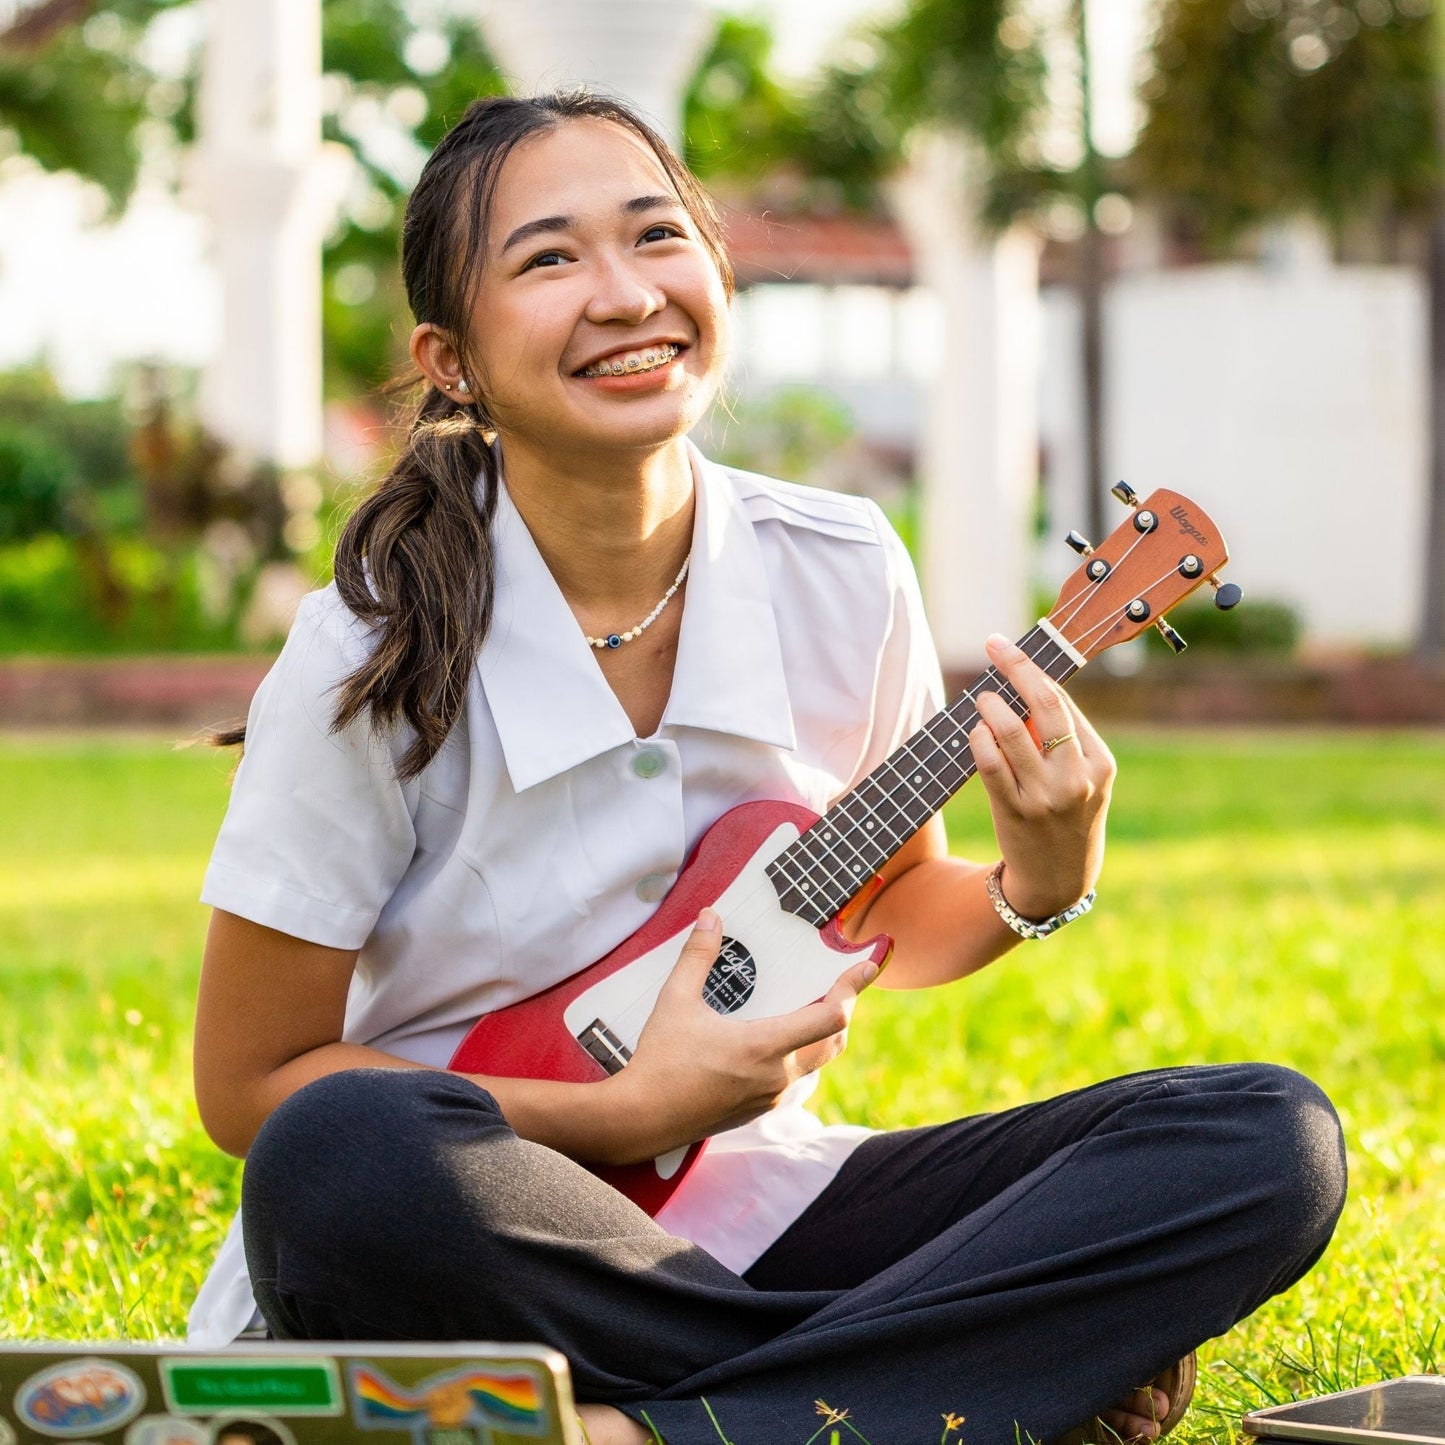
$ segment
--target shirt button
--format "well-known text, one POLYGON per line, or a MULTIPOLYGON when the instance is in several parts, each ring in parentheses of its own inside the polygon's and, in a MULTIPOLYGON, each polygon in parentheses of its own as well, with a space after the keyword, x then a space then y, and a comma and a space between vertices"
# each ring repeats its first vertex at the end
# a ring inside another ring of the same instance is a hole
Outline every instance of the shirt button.
POLYGON ((666 758, 660 750, 649 748, 637 752, 632 761, 632 769, 637 776, 644 779, 656 778, 666 767, 666 758))
POLYGON ((661 901, 671 887, 675 875, 667 874, 648 874, 638 881, 635 890, 637 897, 644 902, 653 903, 661 901))

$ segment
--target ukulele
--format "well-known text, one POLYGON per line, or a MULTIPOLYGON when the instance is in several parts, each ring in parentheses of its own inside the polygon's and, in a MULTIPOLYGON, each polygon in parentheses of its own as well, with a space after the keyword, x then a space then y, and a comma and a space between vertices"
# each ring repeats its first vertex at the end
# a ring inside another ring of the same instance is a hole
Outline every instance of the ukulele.
MULTIPOLYGON (((848 966, 867 957, 883 964, 893 947, 887 934, 853 944, 841 934, 839 916, 887 862, 976 771, 966 735, 980 719, 973 700, 984 690, 995 691, 1023 718, 1029 708, 997 670, 990 668, 822 815, 787 802, 753 802, 730 809, 709 828, 650 921, 605 957, 538 995, 481 1017, 457 1048, 449 1067, 462 1072, 574 1082, 597 1082, 624 1069, 703 906, 717 910, 725 927, 720 953, 705 982, 704 998, 717 1012, 744 1019, 788 1013, 821 997, 848 966)), ((1216 605, 1227 609, 1240 601, 1240 589, 1213 576, 1229 558, 1218 528, 1197 505, 1177 493, 1159 489, 1142 502, 1123 482, 1112 490, 1133 512, 1097 549, 1073 531, 1067 540, 1085 559, 1065 583, 1052 610, 1019 643, 1052 680, 1062 684, 1093 656, 1156 626, 1176 653, 1186 645, 1162 615, 1207 580, 1216 588, 1216 605)), ((707 1145, 703 1139, 641 1164, 596 1167, 594 1172, 654 1216, 676 1191, 707 1145)))

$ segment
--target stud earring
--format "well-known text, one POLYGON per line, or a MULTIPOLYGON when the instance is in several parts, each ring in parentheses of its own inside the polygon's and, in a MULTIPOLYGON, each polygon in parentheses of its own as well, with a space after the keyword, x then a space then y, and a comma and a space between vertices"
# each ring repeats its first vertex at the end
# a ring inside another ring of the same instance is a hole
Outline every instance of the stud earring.
POLYGON ((469 387, 467 382, 464 378, 458 381, 456 389, 463 394, 469 394, 469 387))

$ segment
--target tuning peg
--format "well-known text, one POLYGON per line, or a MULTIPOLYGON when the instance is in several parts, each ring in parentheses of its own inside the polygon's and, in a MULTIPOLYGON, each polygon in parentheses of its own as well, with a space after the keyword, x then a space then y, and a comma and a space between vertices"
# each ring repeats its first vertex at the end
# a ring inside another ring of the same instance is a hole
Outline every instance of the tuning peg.
POLYGON ((1235 607, 1242 599, 1242 590, 1238 585, 1231 583, 1220 584, 1212 576, 1209 580, 1215 591, 1214 604, 1220 610, 1228 611, 1235 607))
POLYGON ((1070 530, 1065 537, 1066 544, 1083 557, 1092 555, 1094 548, 1092 544, 1076 530, 1070 530))
POLYGON ((1139 503, 1138 495, 1130 485, 1121 480, 1111 488, 1111 494, 1122 503, 1131 507, 1136 507, 1139 503))
POLYGON ((1164 618, 1160 618, 1155 625, 1158 631, 1164 640, 1176 655, 1186 650, 1188 645, 1181 635, 1164 618))

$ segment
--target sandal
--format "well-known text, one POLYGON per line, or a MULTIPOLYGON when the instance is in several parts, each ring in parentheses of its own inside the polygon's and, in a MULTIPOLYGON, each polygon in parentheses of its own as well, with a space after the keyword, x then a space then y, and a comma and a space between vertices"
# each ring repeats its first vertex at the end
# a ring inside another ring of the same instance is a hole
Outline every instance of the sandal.
MULTIPOLYGON (((1190 1404, 1197 1379, 1196 1352, 1192 1351, 1176 1363, 1158 1374, 1142 1388, 1159 1388, 1170 1400, 1169 1410, 1158 1420, 1159 1434, 1154 1439, 1162 1439, 1182 1420, 1190 1404)), ((1049 1445, 1120 1445, 1121 1436, 1101 1419, 1096 1419, 1052 1441, 1049 1445)))

